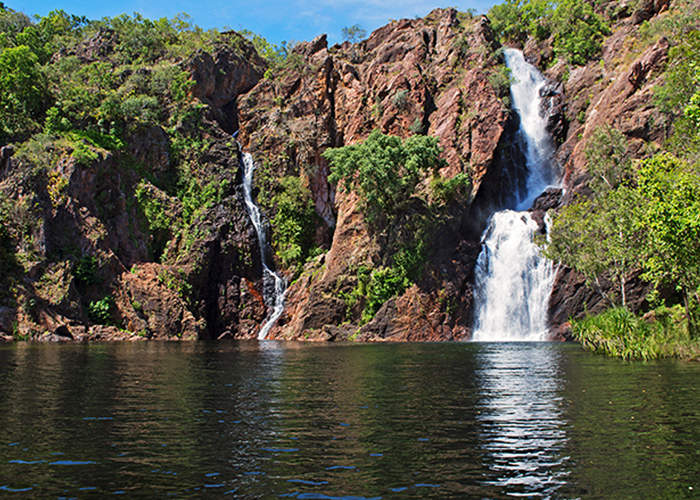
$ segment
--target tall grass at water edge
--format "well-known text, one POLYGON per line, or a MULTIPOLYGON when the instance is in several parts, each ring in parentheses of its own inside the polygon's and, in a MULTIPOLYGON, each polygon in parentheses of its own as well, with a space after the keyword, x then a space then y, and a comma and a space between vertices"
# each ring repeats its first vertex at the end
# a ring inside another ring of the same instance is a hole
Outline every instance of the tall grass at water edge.
POLYGON ((622 307, 610 309, 596 316, 589 316, 571 322, 573 336, 586 349, 606 355, 618 357, 628 360, 648 360, 671 357, 693 360, 700 360, 700 342, 689 336, 684 310, 679 306, 669 308, 662 306, 640 317, 622 307))

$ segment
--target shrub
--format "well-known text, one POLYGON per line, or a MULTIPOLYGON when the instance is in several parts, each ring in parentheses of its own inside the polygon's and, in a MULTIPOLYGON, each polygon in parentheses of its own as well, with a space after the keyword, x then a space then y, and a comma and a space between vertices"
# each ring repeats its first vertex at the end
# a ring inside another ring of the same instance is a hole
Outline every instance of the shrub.
POLYGON ((276 213, 272 223, 273 243, 285 267, 295 268, 295 272, 300 272, 303 264, 310 255, 314 247, 314 238, 317 218, 314 203, 309 190, 298 177, 284 177, 279 184, 282 191, 273 197, 272 202, 276 209, 276 213))
POLYGON ((700 346, 689 338, 685 325, 682 308, 678 306, 671 308, 661 306, 650 313, 648 321, 638 317, 625 308, 612 308, 596 316, 588 316, 584 319, 572 321, 572 330, 574 338, 580 342, 584 348, 610 356, 620 357, 629 360, 647 360, 665 357, 686 357, 697 358, 700 351, 700 346))
POLYGON ((430 184, 433 202, 440 204, 448 204, 455 200, 455 198, 467 195, 471 190, 472 185, 470 176, 465 173, 460 173, 449 179, 445 179, 439 175, 432 178, 430 184))
POLYGON ((405 90, 400 90, 396 92, 392 98, 392 103, 394 107, 400 110, 405 109, 408 103, 408 98, 409 91, 404 89, 405 90))
POLYGON ((87 308, 87 314, 89 318, 93 323, 103 325, 109 325, 114 326, 115 324, 111 309, 114 303, 114 299, 111 295, 107 295, 102 299, 98 301, 91 301, 87 308))
POLYGON ((97 259, 92 255, 85 255, 76 262, 74 267, 73 274, 78 283, 84 285, 91 285, 100 282, 97 274, 98 266, 97 259))

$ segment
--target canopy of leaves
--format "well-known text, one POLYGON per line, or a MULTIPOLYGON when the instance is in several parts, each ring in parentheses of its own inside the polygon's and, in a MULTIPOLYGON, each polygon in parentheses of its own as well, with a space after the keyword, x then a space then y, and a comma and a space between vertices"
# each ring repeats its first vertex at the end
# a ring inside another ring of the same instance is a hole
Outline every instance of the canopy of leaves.
POLYGON ((605 36, 610 33, 609 28, 600 16, 594 12, 590 3, 579 0, 561 0, 552 15, 555 53, 564 57, 573 65, 583 65, 599 53, 605 36))
POLYGON ((657 102, 663 110, 677 117, 674 124, 675 132, 671 142, 672 149, 676 154, 690 158, 694 161, 700 160, 700 32, 697 28, 681 34, 676 45, 671 49, 665 84, 657 87, 655 94, 657 102))
POLYGON ((16 47, 7 48, 0 52, 0 138, 4 135, 11 135, 34 126, 45 106, 47 98, 47 84, 46 79, 39 66, 37 56, 26 45, 20 45, 16 47))
MULTIPOLYGON (((700 176, 698 171, 683 161, 669 154, 660 154, 644 162, 638 172, 638 190, 644 201, 640 215, 639 224, 647 229, 648 238, 643 263, 644 277, 654 283, 677 284, 683 293, 686 300, 686 305, 691 311, 690 303, 700 304, 700 276, 700 176)), ((697 329, 697 318, 692 318, 693 331, 697 329)))
POLYGON ((488 13, 493 30, 505 41, 516 43, 524 43, 530 34, 539 40, 546 39, 550 34, 551 29, 549 19, 553 10, 553 2, 549 0, 507 0, 503 3, 493 6, 488 13))
POLYGON ((489 12, 493 29, 504 41, 512 43, 524 43, 530 35, 538 40, 543 40, 552 35, 556 54, 574 65, 583 65, 599 53, 604 37, 610 33, 609 27, 588 2, 576 0, 507 0, 502 4, 492 7, 489 12))
POLYGON ((334 183, 341 183, 341 189, 348 189, 357 193, 362 199, 366 213, 372 218, 383 212, 390 216, 396 214, 404 202, 415 193, 416 187, 426 173, 435 172, 444 164, 444 159, 440 158, 441 149, 436 138, 425 136, 415 135, 402 141, 399 137, 386 135, 375 129, 363 143, 326 150, 322 155, 331 163, 331 174, 328 179, 334 183))

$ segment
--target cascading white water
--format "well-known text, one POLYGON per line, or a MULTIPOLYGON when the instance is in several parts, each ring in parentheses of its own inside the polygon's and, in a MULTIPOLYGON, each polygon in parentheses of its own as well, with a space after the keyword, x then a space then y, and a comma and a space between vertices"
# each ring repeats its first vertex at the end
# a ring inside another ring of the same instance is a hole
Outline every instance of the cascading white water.
POLYGON ((252 188, 253 174, 255 167, 253 158, 250 153, 243 153, 244 174, 243 185, 245 202, 252 222, 257 234, 263 269, 264 296, 268 310, 268 315, 258 334, 258 340, 265 340, 271 328, 280 317, 284 309, 284 302, 286 290, 286 281, 267 266, 267 247, 266 234, 262 225, 259 208, 252 200, 252 188))
POLYGON ((513 107, 520 117, 520 127, 519 134, 524 143, 526 156, 527 184, 527 196, 519 202, 516 208, 520 210, 525 210, 529 208, 536 197, 542 193, 546 188, 556 182, 557 175, 553 165, 552 159, 554 152, 552 141, 546 129, 546 118, 540 114, 540 106, 541 102, 540 91, 546 84, 544 77, 536 68, 525 61, 521 51, 507 48, 504 52, 507 67, 510 69, 513 80, 511 87, 511 97, 513 107))
MULTIPOLYGON (((482 248, 475 270, 475 320, 473 341, 538 341, 547 339, 547 303, 553 283, 554 275, 552 263, 543 257, 533 239, 538 227, 527 212, 505 210, 493 214, 482 237, 482 248)), ((546 83, 542 75, 531 65, 526 62, 521 52, 514 49, 505 49, 506 64, 510 69, 514 82, 511 86, 511 96, 514 109, 518 112, 521 121, 519 133, 526 151, 527 195, 517 203, 518 210, 528 209, 533 200, 548 186, 554 182, 556 176, 552 163, 553 147, 545 127, 547 121, 540 114, 540 90, 546 83)))

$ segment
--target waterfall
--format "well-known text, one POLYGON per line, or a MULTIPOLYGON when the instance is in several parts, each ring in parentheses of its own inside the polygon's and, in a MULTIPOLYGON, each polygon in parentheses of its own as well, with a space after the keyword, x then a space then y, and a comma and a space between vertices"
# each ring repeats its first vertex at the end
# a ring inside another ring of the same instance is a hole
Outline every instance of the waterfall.
POLYGON ((260 209, 252 200, 252 188, 253 174, 255 167, 253 158, 250 153, 243 153, 244 176, 243 180, 244 198, 250 217, 257 234, 263 269, 263 275, 264 297, 268 311, 267 317, 258 334, 258 340, 265 340, 271 328, 280 317, 284 309, 284 302, 286 290, 286 281, 275 272, 271 270, 267 263, 269 250, 265 231, 261 221, 260 209))
MULTIPOLYGON (((473 341, 537 341, 546 339, 547 329, 547 304, 553 283, 554 273, 552 264, 543 257, 533 239, 538 227, 527 212, 504 210, 492 215, 482 237, 482 250, 478 258, 475 273, 475 320, 473 341)), ((511 96, 514 109, 520 117, 519 138, 525 150, 526 164, 522 166, 527 176, 527 194, 518 201, 515 208, 521 210, 529 208, 535 198, 547 187, 556 181, 556 173, 552 160, 554 149, 545 127, 547 119, 540 115, 540 90, 546 83, 544 77, 531 65, 525 61, 522 52, 514 49, 505 49, 506 63, 512 74, 511 96)))

